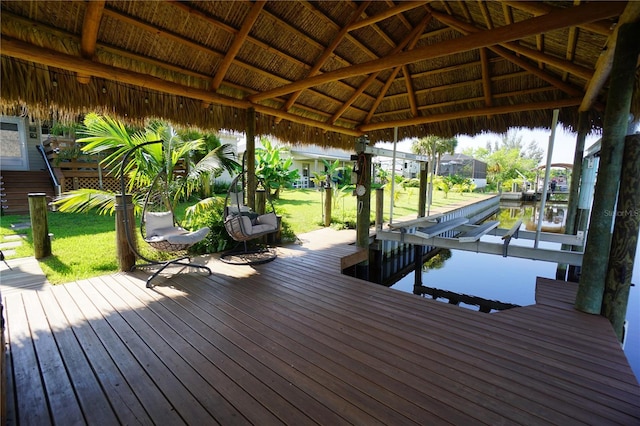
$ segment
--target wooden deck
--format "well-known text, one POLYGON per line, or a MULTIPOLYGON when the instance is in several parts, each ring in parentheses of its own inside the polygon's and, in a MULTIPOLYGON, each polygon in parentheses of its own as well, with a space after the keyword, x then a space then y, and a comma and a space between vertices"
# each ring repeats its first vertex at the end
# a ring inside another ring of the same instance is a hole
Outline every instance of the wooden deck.
POLYGON ((299 245, 279 249, 279 257, 271 263, 252 267, 227 265, 213 258, 207 261, 214 272, 210 277, 195 271, 161 280, 153 290, 145 289, 146 273, 115 274, 38 290, 14 291, 3 296, 7 322, 9 393, 7 424, 261 424, 365 424, 623 424, 640 424, 640 388, 606 319, 577 312, 571 306, 575 286, 539 279, 536 305, 492 314, 483 314, 340 275, 340 257, 354 253, 355 248, 344 243, 355 235, 324 229, 299 245))

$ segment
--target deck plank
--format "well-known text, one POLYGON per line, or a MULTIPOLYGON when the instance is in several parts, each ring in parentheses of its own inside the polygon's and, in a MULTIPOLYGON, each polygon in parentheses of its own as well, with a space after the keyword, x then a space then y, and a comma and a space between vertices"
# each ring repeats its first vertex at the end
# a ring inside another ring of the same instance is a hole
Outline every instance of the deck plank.
MULTIPOLYGON (((59 305, 63 307, 70 328, 76 337, 91 366, 96 378, 104 391, 105 395, 118 418, 118 422, 122 424, 152 424, 149 415, 117 366, 126 364, 126 357, 121 355, 114 360, 110 355, 108 348, 104 346, 100 338, 69 294, 69 286, 54 286, 51 292, 59 305)), ((91 374, 87 372, 87 377, 91 374)))
MULTIPOLYGON (((53 423, 49 413, 45 389, 39 373, 37 357, 27 317, 27 308, 24 304, 22 294, 16 293, 4 298, 4 302, 7 325, 8 344, 11 366, 6 368, 12 370, 12 377, 10 381, 15 385, 14 395, 16 398, 14 411, 16 424, 28 424, 49 425, 53 423)), ((14 402, 9 400, 8 404, 14 402)))
MULTIPOLYGON (((460 330, 451 329, 456 325, 450 321, 443 322, 442 339, 452 339, 459 335, 463 338, 457 343, 460 345, 468 345, 467 354, 467 363, 469 357, 482 355, 481 348, 492 342, 486 342, 498 330, 490 330, 474 343, 474 333, 463 334, 465 328, 477 327, 478 324, 469 323, 460 330), (450 336, 453 331, 456 336, 450 336)), ((510 365, 512 356, 508 355, 499 358, 496 367, 496 372, 491 374, 496 374, 504 370, 505 364, 510 365)), ((463 346, 452 346, 450 352, 442 353, 448 361, 456 357, 456 353, 462 350, 463 346)), ((397 330, 385 329, 377 333, 373 333, 371 337, 376 339, 376 335, 383 336, 390 334, 397 334, 397 330)), ((530 376, 519 385, 521 389, 530 388, 531 380, 535 378, 535 374, 530 376)), ((496 359, 496 352, 489 352, 484 359, 485 362, 494 362, 496 359)), ((508 341, 502 342, 495 343, 494 349, 499 351, 510 343, 508 341)), ((460 368, 463 375, 460 380, 468 384, 464 374, 470 370, 469 366, 464 366, 460 368)), ((438 324, 429 323, 424 325, 424 330, 429 330, 432 334, 435 328, 438 324)), ((551 366, 547 363, 539 366, 539 374, 543 374, 551 366)), ((332 303, 336 310, 332 315, 339 315, 339 313, 344 311, 343 307, 332 303)), ((468 312, 469 315, 483 318, 484 314, 473 312, 468 312)), ((520 372, 522 375, 522 365, 519 366, 515 365, 512 371, 520 372)), ((411 337, 407 339, 414 342, 420 338, 419 332, 417 335, 411 337)), ((481 377, 480 380, 490 382, 495 378, 491 377, 481 377)), ((529 351, 524 351, 514 354, 521 357, 527 355, 529 351)), ((457 312, 458 308, 452 307, 448 305, 441 304, 443 308, 453 309, 457 312)), ((437 340, 424 345, 432 349, 434 344, 437 344, 437 340)), ((503 380, 510 380, 510 373, 508 369, 503 380)), ((371 310, 371 319, 380 315, 380 312, 373 313, 371 310)), ((390 308, 389 312, 397 316, 396 309, 390 308)), ((580 410, 573 414, 579 417, 581 414, 580 410)), ((530 394, 531 389, 524 391, 525 395, 530 394)), ((405 312, 411 312, 411 308, 401 310, 405 312)), ((528 361, 528 365, 532 362, 536 363, 536 359, 528 361)), ((560 404, 557 409, 564 410, 563 406, 560 404)), ((442 368, 446 369, 451 366, 446 364, 442 368)), ((511 392, 518 392, 518 389, 510 389, 511 392)), ((433 362, 439 361, 437 355, 433 362)), ((487 369, 487 365, 483 364, 483 369, 487 369)), ((410 362, 420 362, 415 359, 410 362)), ((556 390, 548 392, 554 393, 556 390)), ((290 274, 291 277, 296 274, 290 274)), ((407 343, 402 345, 406 347, 407 343)), ((354 297, 358 297, 357 293, 354 297)), ((420 353, 424 354, 424 350, 420 353)), ((584 420, 588 420, 587 416, 584 420)))
POLYGON ((14 395, 17 399, 15 421, 8 424, 47 424, 62 413, 49 408, 67 401, 84 415, 81 423, 168 424, 419 424, 638 424, 640 420, 640 388, 606 319, 577 312, 570 303, 574 289, 551 280, 538 279, 537 304, 494 314, 479 313, 395 290, 339 274, 341 258, 357 252, 352 235, 324 229, 316 235, 303 236, 302 244, 278 248, 278 259, 264 265, 242 266, 225 264, 214 257, 207 261, 213 272, 211 276, 174 268, 158 277, 154 290, 145 289, 146 271, 107 275, 34 292, 28 289, 4 295, 14 395), (57 395, 51 388, 54 383, 63 384, 66 377, 70 384, 57 395), (42 352, 57 346, 57 355, 42 352), (38 367, 58 367, 56 373, 38 367))

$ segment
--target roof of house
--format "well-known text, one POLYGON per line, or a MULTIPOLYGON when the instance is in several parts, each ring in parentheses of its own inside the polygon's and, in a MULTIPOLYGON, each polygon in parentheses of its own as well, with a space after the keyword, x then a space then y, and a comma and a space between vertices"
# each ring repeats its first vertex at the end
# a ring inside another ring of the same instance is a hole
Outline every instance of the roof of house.
MULTIPOLYGON (((640 2, 508 1, 317 1, 56 1, 26 0, 1 2, 1 90, 0 113, 44 118, 73 119, 88 111, 99 110, 137 123, 153 116, 212 130, 245 131, 248 111, 255 111, 256 134, 271 135, 288 142, 350 148, 356 138, 366 135, 372 143, 393 140, 393 128, 397 127, 400 139, 435 134, 443 137, 487 131, 502 132, 513 126, 549 128, 553 109, 560 108, 560 120, 568 129, 577 127, 578 110, 590 111, 591 127, 600 127, 618 24, 637 20, 640 15, 640 2)), ((633 102, 634 112, 638 113, 640 102, 633 102)))

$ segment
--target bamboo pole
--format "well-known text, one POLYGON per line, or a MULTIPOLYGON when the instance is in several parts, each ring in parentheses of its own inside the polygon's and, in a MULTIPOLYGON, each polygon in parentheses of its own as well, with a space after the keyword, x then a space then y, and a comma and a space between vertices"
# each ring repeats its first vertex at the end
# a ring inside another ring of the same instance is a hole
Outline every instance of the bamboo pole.
POLYGON ((622 166, 624 142, 628 127, 628 120, 635 81, 636 67, 640 50, 640 22, 623 25, 619 28, 605 115, 602 140, 601 155, 587 242, 583 259, 583 267, 575 305, 578 310, 594 314, 600 314, 601 310, 608 264, 604 259, 609 259, 610 251, 612 223, 622 166))
POLYGON ((424 217, 426 214, 427 192, 427 187, 428 183, 427 178, 427 169, 429 163, 425 162, 420 162, 419 188, 418 211, 418 217, 424 217))
POLYGON ((245 159, 246 177, 247 177, 245 190, 247 195, 247 206, 255 210, 255 200, 257 183, 255 173, 255 124, 256 118, 255 109, 249 108, 246 112, 246 140, 245 159))
POLYGON ((640 172, 640 135, 626 136, 624 151, 624 160, 620 182, 620 192, 616 209, 615 222, 605 285, 602 308, 602 314, 609 319, 619 340, 623 338, 623 329, 627 308, 640 226, 640 172))
POLYGON ((52 255, 51 244, 48 228, 46 193, 28 193, 28 200, 31 224, 34 249, 34 255, 37 260, 52 255))
MULTIPOLYGON (((116 213, 115 219, 116 239, 117 254, 119 269, 121 271, 131 271, 136 262, 136 255, 134 249, 129 244, 127 237, 127 231, 131 236, 135 235, 135 221, 132 198, 132 195, 128 194, 124 195, 126 202, 127 211, 124 210, 123 195, 119 193, 116 197, 115 209, 116 213), (126 227, 125 222, 128 227, 126 227), (126 223, 125 221, 126 214, 126 223)), ((131 242, 135 244, 135 239, 132 237, 131 242)))
POLYGON ((324 202, 324 226, 328 228, 331 224, 332 204, 332 189, 329 183, 324 189, 325 193, 324 202))
POLYGON ((383 226, 384 194, 384 188, 376 188, 376 198, 375 221, 375 226, 376 230, 381 230, 383 226))

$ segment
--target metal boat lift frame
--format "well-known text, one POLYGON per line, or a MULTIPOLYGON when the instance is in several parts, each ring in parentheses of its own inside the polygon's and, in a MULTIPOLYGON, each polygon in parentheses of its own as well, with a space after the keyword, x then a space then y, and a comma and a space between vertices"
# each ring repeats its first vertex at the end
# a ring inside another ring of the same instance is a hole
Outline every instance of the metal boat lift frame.
POLYGON ((376 239, 383 241, 396 241, 416 245, 461 250, 536 260, 567 264, 581 267, 583 252, 547 249, 509 244, 513 238, 536 241, 543 241, 563 244, 578 247, 583 247, 585 239, 583 233, 572 235, 543 232, 533 232, 519 229, 522 221, 519 221, 510 229, 487 226, 480 232, 473 232, 484 225, 469 225, 458 219, 442 222, 434 222, 438 217, 431 216, 402 223, 397 223, 390 225, 388 230, 377 230, 376 239), (503 237, 503 243, 486 242, 479 239, 484 235, 491 235, 503 237), (443 237, 438 235, 453 229, 460 237, 443 237), (475 233, 477 238, 470 239, 463 236, 470 233, 475 233))

